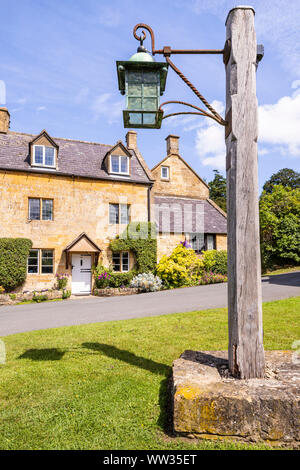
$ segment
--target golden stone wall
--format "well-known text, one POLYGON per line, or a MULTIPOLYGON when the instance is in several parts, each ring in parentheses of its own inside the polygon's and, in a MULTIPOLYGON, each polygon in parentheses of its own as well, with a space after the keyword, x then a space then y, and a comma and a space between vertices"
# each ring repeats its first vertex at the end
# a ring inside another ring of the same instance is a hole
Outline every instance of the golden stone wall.
MULTIPOLYGON (((0 177, 1 218, 0 237, 23 237, 31 239, 33 243, 33 248, 54 249, 55 267, 53 275, 41 274, 28 274, 26 282, 22 289, 40 289, 53 287, 55 280, 55 273, 66 273, 64 249, 69 244, 84 231, 101 249, 100 261, 107 266, 111 263, 111 254, 108 249, 109 241, 122 232, 127 225, 109 225, 109 203, 131 204, 131 221, 148 221, 147 204, 147 186, 130 183, 115 182, 78 178, 17 172, 6 172, 0 171, 0 177), (28 220, 28 199, 32 198, 53 198, 53 221, 33 220, 28 220)), ((71 274, 70 266, 67 273, 71 274)), ((131 258, 131 267, 134 262, 131 258)))
POLYGON ((227 250, 227 235, 225 234, 217 234, 216 237, 216 249, 219 250, 227 250))
POLYGON ((176 154, 172 154, 160 164, 152 170, 153 178, 156 179, 152 192, 158 195, 181 196, 193 198, 204 199, 209 198, 209 189, 181 159, 176 154), (168 166, 170 169, 170 177, 169 181, 161 180, 161 166, 168 166))

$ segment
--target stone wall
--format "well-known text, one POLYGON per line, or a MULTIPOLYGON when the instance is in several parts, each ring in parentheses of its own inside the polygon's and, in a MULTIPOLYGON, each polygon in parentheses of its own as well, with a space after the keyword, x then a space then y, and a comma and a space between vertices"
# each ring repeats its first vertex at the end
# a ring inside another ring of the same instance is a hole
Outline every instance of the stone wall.
POLYGON ((216 234, 216 249, 219 250, 227 250, 227 235, 225 234, 216 234))
POLYGON ((156 179, 152 192, 153 194, 175 196, 173 195, 201 199, 205 199, 209 197, 209 190, 205 183, 200 180, 196 175, 178 155, 172 154, 152 170, 153 178, 156 179), (170 177, 169 181, 161 180, 161 166, 168 166, 170 169, 170 177))
MULTIPOLYGON (((109 225, 109 203, 131 204, 131 221, 148 221, 147 204, 147 186, 130 183, 115 182, 78 178, 17 172, 6 172, 0 171, 1 218, 0 237, 25 237, 31 239, 33 243, 33 248, 54 249, 54 273, 50 275, 46 274, 29 274, 25 284, 21 288, 30 290, 52 288, 55 283, 55 274, 67 272, 71 276, 71 266, 67 271, 65 256, 63 249, 84 231, 101 249, 100 261, 107 266, 111 263, 111 253, 108 247, 110 240, 122 233, 127 225, 109 225), (29 197, 53 199, 53 212, 54 216, 52 221, 36 220, 28 220, 28 201, 29 197)), ((70 288, 71 278, 70 276, 68 288, 70 288)))

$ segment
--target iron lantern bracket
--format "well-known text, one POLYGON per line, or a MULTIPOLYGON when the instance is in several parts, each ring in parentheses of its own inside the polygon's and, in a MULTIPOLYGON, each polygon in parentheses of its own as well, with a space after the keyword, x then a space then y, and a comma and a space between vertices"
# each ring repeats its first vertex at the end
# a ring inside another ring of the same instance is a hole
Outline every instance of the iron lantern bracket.
MULTIPOLYGON (((149 32, 151 39, 152 55, 159 54, 163 54, 168 64, 191 89, 202 102, 209 111, 204 110, 193 105, 179 101, 169 101, 162 103, 159 109, 162 113, 162 106, 172 103, 176 103, 195 108, 198 112, 179 112, 166 115, 161 118, 164 119, 175 115, 188 114, 196 114, 211 118, 221 125, 225 126, 229 123, 223 119, 218 113, 207 101, 204 97, 197 89, 174 64, 170 59, 171 54, 219 54, 223 55, 223 61, 226 66, 230 58, 231 50, 231 43, 230 39, 227 39, 223 49, 173 49, 167 45, 162 49, 155 49, 155 38, 153 30, 149 25, 142 23, 138 23, 133 30, 134 37, 140 42, 141 47, 143 47, 143 42, 146 38, 146 34, 145 29, 149 32), (140 36, 137 35, 137 29, 143 28, 140 36)), ((257 45, 257 52, 256 67, 257 67, 264 54, 264 50, 263 45, 257 45)))

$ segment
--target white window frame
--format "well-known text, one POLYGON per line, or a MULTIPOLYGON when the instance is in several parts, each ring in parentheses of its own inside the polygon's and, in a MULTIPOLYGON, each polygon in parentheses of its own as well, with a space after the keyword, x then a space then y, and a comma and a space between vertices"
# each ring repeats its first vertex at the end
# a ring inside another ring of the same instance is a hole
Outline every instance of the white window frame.
POLYGON ((36 166, 50 168, 56 168, 56 150, 55 148, 50 146, 41 145, 35 144, 37 145, 33 145, 33 165, 36 166), (52 148, 54 151, 54 164, 52 165, 46 165, 45 161, 46 157, 45 155, 46 151, 44 150, 47 148, 52 148), (43 149, 43 163, 37 163, 35 159, 35 148, 38 147, 42 147, 43 149))
POLYGON ((47 276, 52 275, 54 274, 55 266, 55 250, 52 248, 33 248, 29 251, 35 251, 38 253, 37 260, 38 262, 37 267, 38 269, 36 273, 29 273, 28 270, 28 261, 29 257, 28 255, 27 262, 27 275, 38 275, 47 276), (42 252, 44 251, 52 251, 53 255, 52 260, 53 260, 52 267, 52 273, 43 273, 42 270, 42 252))
POLYGON ((170 168, 167 166, 161 166, 161 179, 164 180, 169 180, 170 178, 170 168), (163 169, 166 169, 167 171, 167 175, 166 177, 164 176, 163 175, 163 169))
POLYGON ((129 175, 129 157, 125 155, 110 155, 110 173, 115 174, 125 175, 129 175), (119 170, 118 172, 112 170, 112 157, 118 157, 119 161, 119 166, 118 164, 119 170), (122 172, 121 169, 121 158, 126 158, 127 160, 127 170, 126 172, 122 172))
POLYGON ((130 223, 131 219, 131 204, 113 203, 109 203, 109 224, 112 225, 126 225, 130 223), (116 222, 111 222, 110 215, 110 207, 111 205, 120 207, 119 208, 118 211, 118 221, 116 222), (126 222, 122 222, 122 206, 126 206, 127 211, 128 221, 126 222))
POLYGON ((30 248, 30 252, 34 251, 37 252, 37 272, 35 273, 31 273, 28 271, 29 265, 28 263, 29 259, 29 255, 27 258, 27 275, 39 275, 40 267, 40 258, 39 249, 33 249, 35 248, 31 249, 30 248))

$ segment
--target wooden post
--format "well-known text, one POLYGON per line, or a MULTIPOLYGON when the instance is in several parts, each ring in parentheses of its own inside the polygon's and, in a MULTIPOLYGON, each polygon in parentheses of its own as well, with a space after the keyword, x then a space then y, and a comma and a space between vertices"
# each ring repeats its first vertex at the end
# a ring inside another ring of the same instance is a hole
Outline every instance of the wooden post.
POLYGON ((256 60, 257 48, 254 24, 254 11, 252 7, 242 6, 231 9, 226 21, 227 49, 230 54, 223 54, 226 67, 226 118, 228 122, 225 133, 226 141, 226 152, 228 231, 228 283, 229 367, 234 376, 242 379, 263 377, 265 372, 263 341, 262 319, 261 274, 259 232, 257 145, 257 108, 256 85, 256 60))

